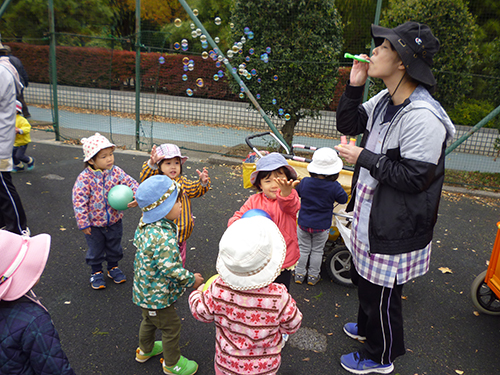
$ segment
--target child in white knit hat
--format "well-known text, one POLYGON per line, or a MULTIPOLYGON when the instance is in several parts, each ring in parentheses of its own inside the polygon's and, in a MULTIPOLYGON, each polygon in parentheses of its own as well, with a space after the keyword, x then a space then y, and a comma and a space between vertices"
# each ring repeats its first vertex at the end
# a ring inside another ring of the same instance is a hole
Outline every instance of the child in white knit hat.
POLYGON ((295 333, 301 325, 302 315, 295 302, 283 284, 273 282, 281 272, 287 251, 286 242, 277 225, 267 217, 262 216, 242 217, 236 221, 226 230, 219 243, 219 253, 217 261, 217 269, 219 276, 206 289, 203 284, 189 296, 189 303, 192 314, 198 320, 208 323, 214 322, 216 326, 215 365, 215 375, 244 374, 276 374, 281 364, 281 350, 285 340, 283 335, 295 333))
MULTIPOLYGON (((73 205, 78 227, 84 234, 89 248, 86 254, 86 262, 91 268, 91 274, 90 283, 92 288, 98 290, 106 287, 102 266, 103 261, 107 262, 108 277, 118 284, 125 282, 126 278, 122 271, 118 268, 118 263, 123 257, 123 249, 121 245, 121 241, 123 230, 122 222, 123 212, 112 208, 108 202, 108 193, 115 185, 125 185, 129 187, 135 192, 138 186, 137 181, 126 173, 120 168, 114 165, 114 154, 115 146, 105 137, 97 133, 92 136, 81 140, 83 145, 85 168, 78 176, 73 188, 73 205)), ((136 207, 137 203, 134 199, 127 207, 136 207)))

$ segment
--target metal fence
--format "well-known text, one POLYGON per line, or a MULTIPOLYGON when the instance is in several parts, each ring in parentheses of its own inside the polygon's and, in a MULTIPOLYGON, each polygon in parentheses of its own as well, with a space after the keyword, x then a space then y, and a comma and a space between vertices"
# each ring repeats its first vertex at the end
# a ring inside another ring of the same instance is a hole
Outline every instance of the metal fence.
MULTIPOLYGON (((58 84, 52 80, 39 82, 33 81, 25 91, 25 97, 30 107, 33 119, 54 122, 57 113, 57 130, 62 138, 77 139, 97 131, 109 136, 116 143, 125 147, 149 150, 154 143, 173 142, 183 147, 200 151, 234 154, 235 148, 244 143, 244 138, 248 135, 269 129, 269 125, 263 118, 262 113, 251 108, 248 96, 231 92, 227 82, 233 78, 216 57, 211 56, 210 47, 202 42, 199 34, 193 37, 197 29, 186 16, 187 29, 185 35, 142 31, 139 107, 135 84, 137 77, 133 73, 120 79, 120 88, 102 81, 95 87, 87 87, 82 82, 68 86, 61 84, 60 77, 71 80, 71 71, 78 69, 79 75, 87 79, 96 74, 94 65, 69 59, 72 65, 57 54, 51 58, 56 61, 58 84), (177 57, 177 65, 166 65, 173 55, 177 57), (184 48, 185 42, 190 47, 184 48)), ((461 144, 447 157, 447 167, 453 169, 500 173, 499 161, 494 161, 499 152, 493 147, 499 136, 498 130, 482 128, 461 144)), ((335 114, 331 106, 326 106, 318 118, 305 118, 300 120, 295 130, 294 142, 319 147, 336 145, 339 141, 340 134, 336 131, 335 114)), ((79 45, 88 45, 89 54, 96 49, 107 51, 108 60, 99 62, 104 72, 114 72, 123 67, 123 41, 115 38, 79 36, 57 35, 57 40, 63 40, 67 44, 71 37, 78 41, 79 45)), ((488 82, 499 77, 481 76, 472 76, 473 87, 488 87, 488 82)), ((276 116, 269 118, 277 129, 281 129, 286 122, 285 116, 276 116)), ((466 133, 471 127, 457 126, 457 138, 466 133)), ((249 61, 257 57, 261 51, 256 51, 254 56, 247 50, 249 61)), ((220 27, 231 28, 229 20, 223 20, 220 27)), ((348 66, 351 62, 341 59, 340 66, 348 66)), ((445 76, 458 74, 455 72, 441 72, 445 76)), ((345 39, 353 39, 353 35, 345 35, 345 39)), ((259 92, 252 92, 253 96, 259 98, 259 92)), ((308 95, 299 91, 296 95, 308 95)), ((31 66, 25 66, 29 73, 31 66)))

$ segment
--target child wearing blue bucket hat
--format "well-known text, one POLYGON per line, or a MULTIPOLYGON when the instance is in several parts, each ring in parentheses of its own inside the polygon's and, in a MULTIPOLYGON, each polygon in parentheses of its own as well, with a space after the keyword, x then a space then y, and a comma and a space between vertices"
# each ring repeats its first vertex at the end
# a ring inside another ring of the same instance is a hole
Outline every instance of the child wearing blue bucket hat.
POLYGON ((181 194, 179 184, 165 175, 157 175, 149 178, 139 185, 136 194, 136 200, 143 213, 142 217, 136 230, 133 243, 137 248, 134 264, 133 303, 142 308, 142 320, 139 332, 139 347, 136 351, 136 360, 142 363, 163 352, 162 367, 165 374, 179 374, 188 375, 196 373, 198 367, 197 363, 182 356, 180 352, 179 342, 181 323, 174 307, 176 301, 188 287, 196 288, 204 282, 200 273, 192 273, 183 268, 177 241, 177 226, 174 222, 180 215, 182 207, 180 199, 181 194), (156 329, 162 330, 162 341, 155 341, 155 333, 156 329))
POLYGON ((236 221, 240 219, 248 211, 254 209, 260 209, 266 212, 278 227, 286 242, 287 247, 285 260, 282 267, 282 271, 275 281, 283 284, 289 289, 291 278, 291 271, 299 260, 300 256, 297 234, 297 226, 296 222, 297 214, 300 208, 300 202, 298 194, 294 188, 299 182, 297 179, 297 174, 293 167, 289 165, 283 155, 273 152, 259 159, 256 164, 256 170, 251 174, 250 181, 258 193, 250 196, 240 209, 229 219, 228 226, 232 225, 236 221))

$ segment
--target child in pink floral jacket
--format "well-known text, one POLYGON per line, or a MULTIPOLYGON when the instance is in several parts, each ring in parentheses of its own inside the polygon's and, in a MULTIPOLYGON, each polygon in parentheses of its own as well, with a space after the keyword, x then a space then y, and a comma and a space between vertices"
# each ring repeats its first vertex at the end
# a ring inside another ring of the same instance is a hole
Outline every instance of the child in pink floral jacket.
MULTIPOLYGON (((123 212, 115 210, 108 203, 107 196, 111 188, 117 185, 127 185, 135 192, 138 186, 137 181, 127 174, 120 168, 114 165, 114 153, 115 145, 103 136, 97 133, 91 137, 82 139, 86 168, 79 174, 73 188, 73 205, 78 227, 84 234, 89 248, 86 255, 86 262, 92 269, 90 284, 93 289, 104 289, 106 286, 102 269, 102 262, 107 261, 108 277, 118 284, 125 282, 126 278, 122 271, 118 268, 118 261, 123 258, 123 250, 121 244, 123 229, 122 222, 123 212)), ((127 207, 136 207, 138 203, 134 200, 127 207)))
POLYGON ((217 264, 218 277, 206 288, 202 284, 197 290, 192 292, 189 298, 189 306, 194 317, 203 322, 214 322, 216 326, 216 340, 215 371, 217 375, 264 374, 276 374, 281 364, 281 350, 284 344, 283 334, 294 334, 301 326, 302 314, 284 285, 273 282, 280 273, 286 254, 286 243, 279 229, 270 219, 260 216, 239 219, 229 227, 220 240, 217 264))

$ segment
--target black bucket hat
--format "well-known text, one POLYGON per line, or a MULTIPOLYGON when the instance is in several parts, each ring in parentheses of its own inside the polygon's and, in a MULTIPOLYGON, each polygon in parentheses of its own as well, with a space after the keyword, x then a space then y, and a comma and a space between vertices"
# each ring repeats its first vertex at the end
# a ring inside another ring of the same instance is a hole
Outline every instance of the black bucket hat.
POLYGON ((435 89, 436 81, 432 73, 431 68, 433 64, 433 56, 439 51, 439 41, 432 33, 429 27, 424 24, 410 21, 391 29, 372 24, 371 31, 372 36, 377 47, 383 43, 385 38, 389 41, 398 53, 405 67, 406 71, 412 78, 421 83, 432 93, 435 89))

